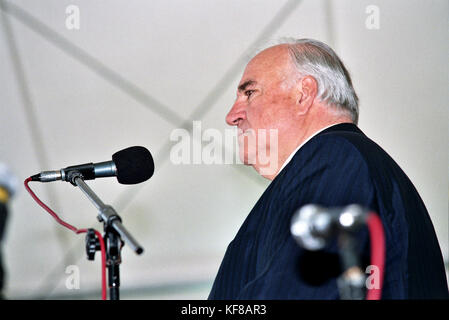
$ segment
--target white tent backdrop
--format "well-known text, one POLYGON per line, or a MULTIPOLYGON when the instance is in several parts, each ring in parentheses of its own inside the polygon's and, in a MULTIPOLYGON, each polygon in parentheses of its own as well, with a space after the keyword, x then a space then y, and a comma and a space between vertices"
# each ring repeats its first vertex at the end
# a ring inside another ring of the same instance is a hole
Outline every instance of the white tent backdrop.
MULTIPOLYGON (((363 1, 183 0, 169 1, 1 0, 0 31, 0 104, 2 115, 0 130, 0 161, 8 165, 21 180, 38 172, 80 163, 106 161, 116 151, 132 145, 144 145, 155 157, 156 172, 150 180, 140 185, 123 186, 110 179, 98 179, 88 183, 106 203, 113 205, 122 217, 124 224, 146 249, 142 256, 136 256, 126 245, 122 252, 121 279, 122 299, 205 299, 228 244, 268 183, 251 169, 240 165, 175 165, 170 161, 169 152, 174 143, 168 139, 175 128, 191 129, 193 120, 201 121, 202 130, 213 128, 225 132, 224 118, 235 97, 236 85, 251 54, 266 43, 282 37, 315 38, 330 44, 337 51, 349 70, 360 99, 360 128, 389 152, 413 181, 429 210, 444 256, 448 260, 448 105, 447 26, 449 7, 447 1, 378 0, 379 28, 369 29, 370 1, 363 1), (79 29, 70 29, 66 26, 70 4, 79 9, 79 29)), ((85 260, 84 236, 76 235, 56 224, 21 187, 11 202, 6 237, 2 245, 7 272, 5 295, 12 299, 100 298, 100 256, 93 262, 85 260), (66 267, 76 265, 80 272, 80 289, 68 290, 66 267)), ((101 228, 95 209, 79 190, 66 183, 56 182, 51 184, 32 184, 32 189, 65 219, 76 226, 101 228)))

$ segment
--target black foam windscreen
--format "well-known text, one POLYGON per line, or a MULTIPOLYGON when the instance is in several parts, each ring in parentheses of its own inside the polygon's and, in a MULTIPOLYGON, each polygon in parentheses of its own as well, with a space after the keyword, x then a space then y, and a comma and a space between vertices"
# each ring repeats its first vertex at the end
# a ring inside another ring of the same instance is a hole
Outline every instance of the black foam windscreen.
POLYGON ((139 146, 133 146, 116 152, 112 155, 112 159, 115 164, 117 171, 117 179, 120 184, 136 184, 147 180, 154 174, 154 162, 151 153, 145 147, 139 146))

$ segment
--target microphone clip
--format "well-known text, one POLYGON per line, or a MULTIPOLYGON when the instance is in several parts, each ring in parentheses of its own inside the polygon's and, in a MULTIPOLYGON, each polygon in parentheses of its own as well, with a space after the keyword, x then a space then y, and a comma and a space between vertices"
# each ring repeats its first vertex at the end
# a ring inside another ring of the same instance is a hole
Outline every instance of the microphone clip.
POLYGON ((90 227, 87 231, 86 236, 85 243, 86 241, 86 249, 87 259, 91 261, 93 261, 94 260, 96 251, 99 251, 101 248, 99 240, 95 233, 95 230, 91 228, 90 227))
POLYGON ((78 178, 84 180, 84 177, 82 173, 76 170, 69 170, 67 173, 66 171, 64 177, 63 181, 64 180, 71 183, 72 185, 76 187, 77 185, 75 181, 78 178))

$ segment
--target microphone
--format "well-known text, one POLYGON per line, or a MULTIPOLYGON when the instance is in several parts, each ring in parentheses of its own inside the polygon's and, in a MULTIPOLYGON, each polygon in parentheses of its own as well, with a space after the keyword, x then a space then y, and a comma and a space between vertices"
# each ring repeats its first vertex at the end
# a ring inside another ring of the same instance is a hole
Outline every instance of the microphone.
POLYGON ((74 172, 80 173, 83 180, 92 180, 96 178, 116 176, 119 183, 124 184, 135 184, 143 182, 149 179, 154 174, 154 163, 151 153, 145 147, 139 146, 132 146, 117 152, 112 155, 112 161, 108 161, 96 163, 89 163, 67 167, 56 171, 44 171, 31 177, 32 181, 49 182, 60 180, 73 183, 70 178, 74 172))
POLYGON ((362 225, 366 223, 366 219, 368 214, 368 210, 358 205, 353 204, 342 208, 326 208, 313 204, 309 204, 298 209, 292 217, 290 229, 291 233, 298 244, 305 249, 313 251, 323 249, 333 236, 340 231, 353 232, 357 230, 362 225))

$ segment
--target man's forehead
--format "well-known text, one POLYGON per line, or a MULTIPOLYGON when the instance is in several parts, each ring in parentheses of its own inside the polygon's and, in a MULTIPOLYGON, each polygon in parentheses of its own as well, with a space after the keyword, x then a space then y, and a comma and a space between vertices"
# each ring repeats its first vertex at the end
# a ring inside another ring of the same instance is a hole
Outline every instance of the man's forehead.
POLYGON ((238 88, 239 90, 245 86, 254 85, 261 82, 266 77, 272 78, 276 75, 284 73, 287 69, 291 67, 290 58, 286 45, 278 45, 264 50, 258 54, 250 61, 246 67, 238 88))
POLYGON ((274 46, 266 49, 262 51, 252 58, 246 67, 252 67, 261 65, 272 64, 276 63, 277 65, 282 64, 289 60, 288 47, 285 43, 280 45, 274 46))

